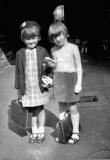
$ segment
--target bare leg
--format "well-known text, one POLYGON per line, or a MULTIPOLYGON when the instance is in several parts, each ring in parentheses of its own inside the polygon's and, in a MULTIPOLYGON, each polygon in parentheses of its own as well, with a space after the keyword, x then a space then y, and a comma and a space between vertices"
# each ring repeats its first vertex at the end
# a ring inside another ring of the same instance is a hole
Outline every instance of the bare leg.
POLYGON ((59 102, 59 118, 61 121, 64 117, 64 113, 66 109, 67 105, 67 103, 63 102, 59 102))
POLYGON ((77 105, 73 105, 75 106, 71 106, 70 109, 71 119, 73 127, 73 133, 71 138, 68 142, 68 143, 73 144, 78 142, 79 140, 79 125, 80 117, 79 112, 77 108, 77 105))
POLYGON ((45 133, 44 129, 45 125, 45 110, 43 106, 41 106, 41 107, 38 114, 38 122, 39 126, 38 135, 38 141, 36 142, 41 143, 45 140, 45 138, 44 131, 45 133))
POLYGON ((42 107, 40 111, 39 109, 38 117, 38 121, 39 127, 44 127, 45 125, 45 109, 43 108, 42 107))
POLYGON ((37 112, 37 107, 33 108, 32 109, 32 134, 35 133, 35 135, 38 131, 37 119, 37 115, 36 110, 37 112))
POLYGON ((29 137, 29 143, 35 143, 36 141, 37 136, 38 132, 37 121, 36 109, 35 107, 32 111, 32 133, 29 137))
POLYGON ((32 116, 32 134, 37 133, 38 133, 37 118, 37 116, 32 116))
POLYGON ((80 117, 79 112, 77 108, 77 105, 73 105, 75 106, 71 106, 70 109, 71 119, 73 127, 73 133, 79 133, 79 125, 80 117))

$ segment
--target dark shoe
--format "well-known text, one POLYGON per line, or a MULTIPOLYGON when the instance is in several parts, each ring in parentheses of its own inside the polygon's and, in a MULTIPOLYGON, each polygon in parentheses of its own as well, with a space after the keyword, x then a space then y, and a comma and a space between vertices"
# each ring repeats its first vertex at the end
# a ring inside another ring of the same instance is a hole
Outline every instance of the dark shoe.
POLYGON ((37 138, 37 142, 40 143, 44 142, 45 138, 45 134, 43 133, 38 133, 37 138))
POLYGON ((72 133, 72 135, 70 139, 68 140, 68 144, 74 144, 79 142, 80 138, 80 137, 79 133, 72 133))
POLYGON ((35 134, 31 134, 29 137, 29 143, 35 143, 37 140, 37 134, 33 133, 35 134))

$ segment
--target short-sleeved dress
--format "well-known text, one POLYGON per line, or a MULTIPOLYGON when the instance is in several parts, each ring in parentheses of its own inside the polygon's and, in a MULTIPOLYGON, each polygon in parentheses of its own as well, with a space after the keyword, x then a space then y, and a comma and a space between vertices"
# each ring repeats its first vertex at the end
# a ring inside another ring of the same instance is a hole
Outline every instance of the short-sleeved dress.
POLYGON ((52 57, 53 55, 54 60, 56 60, 56 64, 54 76, 54 90, 53 88, 54 93, 54 97, 57 101, 62 102, 69 102, 67 103, 75 102, 79 101, 79 97, 78 93, 77 96, 74 91, 76 82, 77 82, 76 72, 75 65, 74 57, 73 53, 75 45, 74 45, 71 43, 67 43, 67 45, 66 45, 60 49, 54 48, 52 52, 52 57))
POLYGON ((23 95, 22 100, 23 107, 34 107, 46 104, 47 102, 48 104, 49 98, 49 92, 46 92, 42 93, 39 86, 38 69, 37 63, 37 59, 36 48, 32 50, 26 49, 26 59, 25 76, 25 82, 26 88, 25 95, 23 95))

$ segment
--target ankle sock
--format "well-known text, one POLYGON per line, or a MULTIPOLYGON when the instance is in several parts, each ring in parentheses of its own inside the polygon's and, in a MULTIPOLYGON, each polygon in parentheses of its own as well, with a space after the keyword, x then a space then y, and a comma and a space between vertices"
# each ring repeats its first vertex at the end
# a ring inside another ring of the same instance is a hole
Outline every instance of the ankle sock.
POLYGON ((42 126, 43 127, 39 127, 38 130, 39 133, 44 133, 44 127, 42 126))
POLYGON ((32 132, 33 134, 37 134, 38 132, 38 128, 36 127, 32 127, 32 132))

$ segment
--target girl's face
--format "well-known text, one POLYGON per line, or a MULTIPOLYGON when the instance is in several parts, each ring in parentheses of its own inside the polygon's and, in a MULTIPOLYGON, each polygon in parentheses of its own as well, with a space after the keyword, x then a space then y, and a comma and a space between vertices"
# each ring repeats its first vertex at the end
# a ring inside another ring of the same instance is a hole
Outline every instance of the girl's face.
POLYGON ((54 43, 58 46, 60 46, 60 47, 64 45, 67 40, 66 36, 64 35, 66 34, 61 33, 53 39, 54 43))
POLYGON ((38 43, 39 39, 39 37, 37 36, 33 36, 35 37, 31 37, 24 39, 24 42, 27 48, 31 49, 35 48, 38 43))

